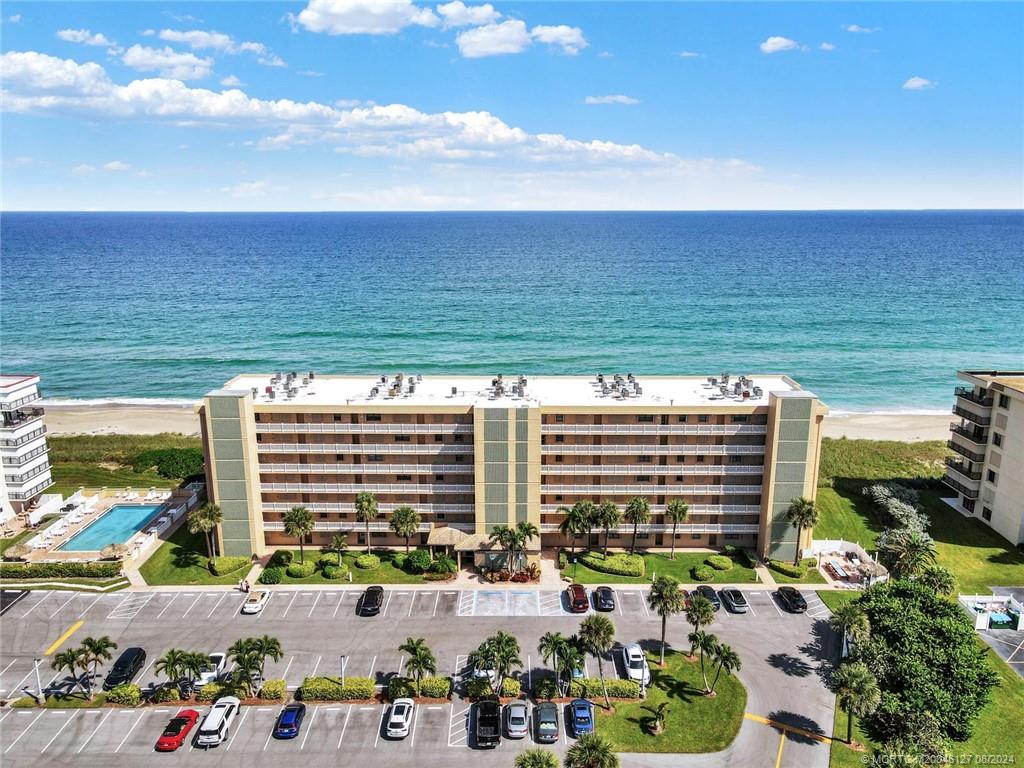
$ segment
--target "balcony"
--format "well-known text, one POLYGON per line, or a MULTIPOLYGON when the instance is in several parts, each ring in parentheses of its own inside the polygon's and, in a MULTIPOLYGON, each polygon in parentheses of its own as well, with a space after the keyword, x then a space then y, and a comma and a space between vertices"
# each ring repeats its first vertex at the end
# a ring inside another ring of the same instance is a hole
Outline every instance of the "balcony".
POLYGON ((47 445, 44 444, 33 449, 22 455, 7 456, 3 456, 2 461, 3 466, 18 467, 25 465, 40 455, 47 453, 48 449, 47 445))
POLYGON ((765 467, 761 465, 729 464, 725 465, 703 464, 684 464, 664 465, 642 464, 618 465, 568 464, 543 464, 540 469, 542 475, 609 476, 649 475, 656 476, 681 475, 707 476, 728 475, 763 475, 765 467))
POLYGON ((662 425, 650 424, 627 425, 623 424, 569 424, 557 423, 542 423, 541 428, 542 434, 611 435, 615 434, 628 435, 649 435, 653 436, 672 435, 727 435, 748 434, 763 435, 767 433, 767 425, 736 424, 724 425, 697 424, 693 425, 677 424, 662 425))
POLYGON ((473 454, 473 442, 460 444, 436 443, 419 444, 415 443, 267 443, 262 442, 258 443, 258 452, 263 453, 296 453, 361 454, 379 454, 383 455, 396 454, 429 455, 473 454))
POLYGON ((42 418, 44 414, 44 409, 40 408, 14 411, 4 413, 4 417, 0 428, 8 430, 13 430, 18 429, 32 422, 42 418))
POLYGON ((385 462, 376 462, 372 463, 352 464, 343 463, 309 464, 290 463, 270 464, 260 463, 259 468, 260 473, 315 474, 437 474, 473 474, 474 468, 473 464, 393 464, 385 462))
POLYGON ((30 442, 46 434, 46 427, 41 424, 38 428, 15 439, 4 439, 0 440, 0 447, 5 448, 15 448, 30 442))
MULTIPOLYGON (((759 534, 759 528, 757 524, 721 523, 685 523, 678 525, 676 532, 678 535, 691 534, 726 534, 730 533, 741 534, 759 534)), ((648 524, 638 526, 637 530, 640 535, 645 535, 653 533, 663 533, 672 534, 673 525, 669 524, 648 524)), ((625 537, 631 537, 633 533, 633 525, 623 525, 611 529, 612 532, 625 537)), ((541 533, 559 533, 559 525, 555 523, 542 523, 540 527, 541 533)))
POLYGON ((474 426, 470 423, 439 423, 429 424, 380 422, 376 423, 359 423, 355 424, 342 422, 314 423, 286 423, 256 422, 255 427, 256 433, 363 434, 471 434, 474 426))
POLYGON ((944 483, 967 499, 975 499, 979 498, 979 490, 971 488, 951 478, 948 475, 943 478, 944 483))
POLYGON ((542 455, 561 454, 569 455, 576 454, 589 456, 598 455, 765 455, 765 445, 729 445, 702 445, 698 444, 678 445, 632 444, 603 444, 597 445, 553 443, 542 444, 542 455))
POLYGON ((636 483, 627 485, 583 484, 579 485, 561 484, 543 484, 540 491, 544 494, 584 494, 588 495, 601 494, 603 499, 605 495, 718 495, 729 494, 760 495, 763 489, 762 485, 741 485, 737 484, 723 485, 660 485, 636 483))
POLYGON ((15 490, 9 490, 9 496, 12 500, 25 501, 32 499, 47 488, 54 484, 52 477, 48 476, 35 486, 26 490, 24 489, 19 491, 15 490))
POLYGON ((21 485, 37 477, 50 469, 50 462, 48 461, 27 472, 20 475, 4 475, 5 482, 10 485, 21 485))
POLYGON ((41 399, 41 395, 36 391, 31 394, 12 401, 4 401, 0 402, 0 411, 15 411, 28 404, 37 401, 41 399))
POLYGON ((980 481, 982 477, 982 471, 970 469, 967 464, 948 456, 945 460, 946 466, 953 471, 966 478, 973 481, 980 481))
POLYGON ((307 493, 359 493, 365 491, 375 493, 402 494, 438 494, 471 493, 475 492, 475 485, 426 483, 384 484, 363 483, 357 484, 290 483, 261 483, 261 491, 265 493, 284 492, 307 493))
POLYGON ((954 405, 951 412, 966 419, 971 422, 980 426, 986 427, 991 424, 991 417, 979 415, 972 411, 959 405, 954 405))
MULTIPOLYGON (((421 513, 444 514, 465 514, 472 515, 475 511, 475 504, 439 504, 426 503, 422 504, 415 504, 416 511, 421 513)), ((354 503, 331 503, 313 502, 302 504, 310 511, 316 513, 328 513, 355 514, 354 503)), ((272 512, 283 513, 289 511, 296 504, 292 502, 262 502, 262 508, 264 512, 272 512)), ((408 506, 404 503, 383 502, 379 504, 379 512, 387 514, 402 506, 408 506)))
POLYGON ((994 402, 994 398, 990 395, 977 393, 972 387, 956 387, 955 392, 956 396, 969 401, 979 406, 988 408, 992 406, 994 402))
MULTIPOLYGON (((760 505, 689 504, 689 514, 694 515, 724 516, 747 515, 759 515, 761 511, 760 505)), ((560 504, 541 504, 541 514, 557 514, 559 510, 568 505, 560 504)), ((650 504, 650 511, 656 515, 665 513, 666 505, 650 504)))
POLYGON ((974 462, 983 462, 985 458, 985 454, 976 452, 965 447, 953 440, 949 440, 947 443, 947 447, 962 456, 974 462))
POLYGON ((988 433, 985 429, 978 427, 970 428, 959 423, 954 422, 950 424, 951 432, 968 441, 976 445, 982 446, 986 446, 988 442, 988 433))

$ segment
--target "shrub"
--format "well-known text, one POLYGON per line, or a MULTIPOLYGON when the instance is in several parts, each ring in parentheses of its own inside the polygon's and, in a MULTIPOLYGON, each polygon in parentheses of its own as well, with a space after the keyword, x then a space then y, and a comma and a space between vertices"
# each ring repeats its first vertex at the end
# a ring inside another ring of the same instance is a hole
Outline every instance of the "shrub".
POLYGON ((142 701, 141 691, 138 685, 131 683, 127 683, 116 686, 107 692, 106 702, 127 706, 138 706, 142 701))
POLYGON ((446 573, 428 572, 422 577, 427 581, 446 581, 451 579, 454 577, 452 573, 446 573))
POLYGON ((734 561, 745 567, 752 568, 756 566, 756 561, 752 558, 747 550, 733 545, 725 545, 722 549, 723 554, 729 557, 734 561))
POLYGON ((177 701, 181 699, 181 693, 177 687, 169 685, 157 687, 149 697, 150 703, 157 704, 167 703, 173 701, 177 701))
POLYGON ((768 562, 768 568, 791 578, 802 578, 806 573, 806 567, 805 563, 795 566, 790 562, 771 559, 768 562))
POLYGON ((542 677, 534 684, 533 691, 535 698, 540 699, 552 699, 556 697, 558 693, 557 689, 556 680, 552 677, 542 677))
POLYGON ((400 570, 404 570, 405 568, 407 557, 406 553, 396 553, 392 559, 392 564, 395 568, 400 570))
POLYGON ((502 682, 501 696, 511 698, 519 697, 521 693, 521 682, 517 679, 509 677, 506 677, 502 682))
POLYGON ((259 583, 267 585, 279 584, 281 582, 283 575, 283 569, 279 567, 268 567, 262 571, 258 579, 259 583))
POLYGON ((691 568, 691 575, 695 581, 704 582, 713 581, 714 577, 714 569, 705 565, 698 565, 691 568))
POLYGON ((644 576, 645 570, 645 563, 643 557, 635 554, 622 553, 610 554, 606 558, 597 553, 585 552, 579 556, 579 561, 592 570, 615 575, 638 577, 644 576))
POLYGON ((284 679, 269 679, 264 682, 258 693, 258 698, 268 700, 280 701, 284 699, 287 693, 286 682, 284 679))
POLYGON ((489 678, 479 678, 473 677, 466 683, 466 692, 468 697, 479 698, 490 696, 493 694, 493 687, 489 678))
POLYGON ((306 677, 296 693, 296 698, 306 701, 332 701, 365 700, 372 699, 375 694, 375 688, 373 680, 368 677, 347 677, 343 687, 339 679, 322 677, 306 677))
POLYGON ((313 575, 316 566, 312 559, 303 563, 293 563, 287 566, 286 572, 289 577, 298 579, 307 578, 313 575))
POLYGON ((325 578, 334 580, 344 578, 349 573, 349 569, 347 565, 343 564, 339 566, 335 565, 328 565, 323 570, 323 574, 325 578))
POLYGON ((431 565, 431 558, 429 552, 418 549, 411 552, 407 557, 405 563, 405 569, 408 573, 415 574, 421 574, 427 571, 431 565))
POLYGON ((377 555, 371 554, 361 554, 355 560, 356 567, 365 570, 373 570, 379 568, 380 564, 380 559, 377 555))
POLYGON ((268 567, 279 567, 283 568, 291 563, 294 557, 294 553, 289 550, 279 549, 274 552, 268 562, 268 567))
POLYGON ((224 696, 234 695, 238 692, 235 687, 227 683, 221 683, 216 682, 203 685, 196 694, 196 701, 203 703, 207 703, 215 701, 224 696))
POLYGON ((325 568, 329 566, 337 566, 340 564, 339 557, 337 552, 330 552, 328 553, 324 553, 318 558, 317 565, 321 568, 325 568))
POLYGON ((558 555, 558 568, 563 571, 568 565, 568 556, 563 550, 559 550, 558 555))
MULTIPOLYGON (((569 695, 574 698, 596 699, 603 696, 603 687, 600 678, 584 678, 573 681, 570 685, 569 695)), ((630 680, 607 678, 606 683, 609 697, 620 698, 640 698, 642 688, 638 682, 630 680)))
POLYGON ((242 569, 250 564, 250 558, 243 556, 217 556, 209 559, 209 569, 213 574, 218 576, 228 574, 242 569))
POLYGON ((0 563, 0 578, 12 580, 46 578, 65 578, 84 577, 102 579, 109 579, 121 576, 122 566, 120 562, 86 562, 82 563, 62 562, 23 564, 17 563, 0 563))
POLYGON ((705 562, 715 570, 724 571, 730 570, 733 566, 733 560, 724 555, 713 555, 706 558, 705 562))
POLYGON ((441 553, 434 560, 430 566, 430 571, 435 574, 440 574, 445 575, 457 573, 458 567, 456 561, 447 554, 441 553))
POLYGON ((181 479, 202 473, 204 465, 203 451, 198 448, 163 448, 144 451, 135 456, 132 463, 134 472, 140 473, 154 467, 161 477, 171 479, 181 479))
POLYGON ((425 677, 420 682, 420 695, 424 697, 433 698, 447 698, 451 695, 452 685, 451 679, 447 677, 425 677))
POLYGON ((398 698, 408 697, 409 698, 415 697, 417 693, 414 681, 407 677, 396 676, 389 679, 387 693, 388 698, 393 701, 398 698))

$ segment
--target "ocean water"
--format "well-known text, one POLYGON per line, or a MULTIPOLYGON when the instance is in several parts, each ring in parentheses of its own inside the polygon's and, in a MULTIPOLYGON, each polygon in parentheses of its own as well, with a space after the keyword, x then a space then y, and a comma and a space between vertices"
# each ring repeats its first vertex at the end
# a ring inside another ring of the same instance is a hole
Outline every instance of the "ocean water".
POLYGON ((921 411, 949 409, 957 368, 1024 368, 1024 212, 256 214, 74 214, 4 213, 0 219, 0 369, 41 373, 46 397, 93 400, 194 399, 241 371, 310 370, 325 372, 593 373, 599 370, 644 374, 789 373, 839 411, 921 411))

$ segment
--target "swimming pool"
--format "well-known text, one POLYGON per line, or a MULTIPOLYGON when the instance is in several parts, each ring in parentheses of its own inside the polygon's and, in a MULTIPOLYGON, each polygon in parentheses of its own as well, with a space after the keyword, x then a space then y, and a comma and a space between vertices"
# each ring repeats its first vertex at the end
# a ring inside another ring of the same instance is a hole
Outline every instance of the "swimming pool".
POLYGON ((134 534, 143 528, 161 506, 157 504, 116 504, 110 508, 99 518, 59 547, 57 551, 99 551, 111 544, 123 544, 134 534))

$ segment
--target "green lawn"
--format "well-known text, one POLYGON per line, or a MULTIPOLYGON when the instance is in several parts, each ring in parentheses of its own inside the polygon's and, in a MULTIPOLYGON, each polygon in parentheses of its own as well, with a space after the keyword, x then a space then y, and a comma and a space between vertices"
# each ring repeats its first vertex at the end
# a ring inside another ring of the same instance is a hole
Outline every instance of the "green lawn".
POLYGON ((816 567, 816 560, 813 558, 808 558, 805 562, 808 566, 805 574, 801 577, 792 577, 770 568, 769 571, 773 579, 780 584, 825 584, 827 581, 824 576, 820 573, 816 567))
POLYGON ((634 703, 616 702, 614 714, 608 714, 598 706, 596 730, 610 740, 616 751, 628 752, 702 753, 719 751, 729 745, 735 738, 743 719, 746 702, 746 689, 736 677, 722 674, 716 688, 717 696, 710 698, 703 695, 703 684, 699 663, 687 661, 685 653, 671 652, 666 655, 666 667, 662 670, 657 664, 657 655, 650 654, 652 684, 647 690, 647 700, 634 703), (651 735, 648 730, 652 710, 664 701, 669 704, 665 731, 657 736, 651 735))
POLYGON ((186 525, 181 525, 168 541, 164 542, 139 569, 144 580, 151 585, 218 585, 237 584, 247 572, 247 568, 222 576, 215 576, 208 570, 204 536, 190 534, 186 525))
POLYGON ((913 442, 839 439, 823 438, 819 481, 823 485, 844 479, 871 480, 922 477, 938 478, 944 474, 944 459, 949 453, 944 441, 931 441, 913 442))
POLYGON ((20 584, 19 588, 27 591, 40 590, 71 591, 98 594, 106 594, 118 591, 130 586, 130 582, 122 576, 111 579, 92 579, 84 577, 60 577, 62 578, 9 581, 20 584), (115 584, 118 586, 103 591, 85 588, 86 586, 103 587, 115 584), (58 582, 62 585, 82 585, 78 587, 72 586, 47 586, 47 583, 58 582))
POLYGON ((862 592, 855 590, 821 590, 816 593, 825 605, 833 612, 839 607, 854 600, 860 596, 862 592))
MULTIPOLYGON (((106 703, 106 693, 101 691, 96 693, 91 701, 85 698, 80 689, 68 696, 47 696, 43 708, 50 709, 89 709, 103 707, 106 703)), ((11 704, 16 708, 37 708, 35 701, 31 696, 23 696, 11 704)))
MULTIPOLYGON (((655 576, 667 575, 675 578, 682 583, 696 583, 689 570, 695 566, 702 565, 710 553, 677 551, 675 560, 670 559, 667 554, 657 553, 643 553, 646 569, 645 576, 640 578, 607 574, 589 568, 579 562, 574 566, 570 560, 568 565, 562 572, 563 577, 572 579, 582 584, 640 583, 650 583, 655 576)), ((713 584, 749 583, 755 581, 754 569, 735 564, 729 571, 714 571, 713 584)))
POLYGON ((842 539, 859 544, 867 550, 872 550, 882 527, 873 517, 872 502, 858 492, 845 491, 841 493, 834 488, 818 488, 817 504, 821 514, 820 521, 814 529, 814 537, 818 539, 842 539))
MULTIPOLYGON (((423 576, 406 573, 393 565, 392 558, 395 553, 390 551, 375 551, 381 560, 380 568, 370 570, 366 570, 355 567, 354 560, 361 554, 365 554, 365 550, 354 550, 343 553, 343 562, 349 566, 353 584, 421 584, 426 582, 423 576)), ((312 576, 305 578, 293 578, 284 573, 281 584, 317 584, 342 585, 350 583, 347 577, 340 579, 328 579, 324 577, 321 570, 317 569, 312 576)), ((306 551, 306 560, 316 560, 322 555, 317 550, 306 551)), ((296 551, 294 562, 298 562, 298 555, 296 551)))

